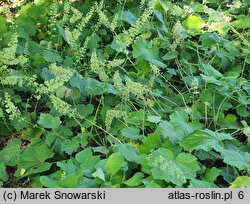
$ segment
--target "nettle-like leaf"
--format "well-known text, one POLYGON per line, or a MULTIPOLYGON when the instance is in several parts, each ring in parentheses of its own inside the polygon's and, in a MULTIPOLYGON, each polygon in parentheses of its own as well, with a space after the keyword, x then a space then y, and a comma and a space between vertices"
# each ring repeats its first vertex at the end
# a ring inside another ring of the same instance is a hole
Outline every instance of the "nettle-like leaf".
POLYGON ((250 171, 250 154, 246 152, 240 152, 232 150, 223 150, 222 152, 221 150, 222 157, 223 155, 224 160, 223 160, 225 163, 238 168, 240 170, 245 170, 250 171))
POLYGON ((184 139, 184 140, 180 142, 180 144, 184 149, 188 151, 197 150, 201 150, 209 151, 213 149, 220 152, 221 151, 223 150, 224 145, 223 141, 226 140, 233 140, 233 138, 230 134, 213 132, 213 131, 207 129, 205 130, 197 130, 192 133, 185 138, 184 139))
POLYGON ((183 184, 187 182, 187 179, 195 178, 196 177, 196 173, 200 168, 197 162, 197 158, 194 156, 190 154, 186 153, 180 153, 175 159, 173 154, 170 150, 162 148, 160 148, 154 151, 148 156, 147 157, 148 165, 149 165, 151 169, 150 170, 154 179, 156 179, 165 180, 166 182, 170 182, 178 186, 182 186, 183 184))

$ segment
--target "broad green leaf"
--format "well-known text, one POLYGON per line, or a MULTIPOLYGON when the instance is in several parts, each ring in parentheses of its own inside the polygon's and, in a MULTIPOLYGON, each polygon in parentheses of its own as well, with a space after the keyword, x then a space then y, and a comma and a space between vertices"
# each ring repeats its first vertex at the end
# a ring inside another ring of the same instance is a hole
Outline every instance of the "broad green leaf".
POLYGON ((40 145, 32 145, 27 147, 21 155, 19 160, 18 161, 18 165, 24 167, 29 167, 34 165, 35 164, 43 163, 46 159, 53 157, 54 153, 44 144, 40 145))
POLYGON ((212 168, 206 170, 206 172, 203 178, 205 181, 210 182, 214 182, 216 179, 220 174, 221 170, 217 169, 216 167, 212 167, 212 168))
POLYGON ((89 44, 88 42, 88 47, 92 50, 94 50, 98 48, 99 47, 99 43, 101 39, 97 34, 92 34, 90 37, 89 44))
POLYGON ((82 169, 83 173, 83 175, 88 177, 92 177, 92 174, 95 170, 95 165, 100 161, 100 157, 98 156, 93 156, 92 149, 90 148, 88 148, 84 150, 78 153, 77 153, 75 157, 77 162, 80 164, 80 168, 82 169))
POLYGON ((80 179, 80 184, 78 184, 78 188, 95 188, 99 187, 96 182, 96 179, 91 179, 84 177, 80 179))
POLYGON ((23 16, 19 16, 16 21, 17 25, 18 25, 17 30, 17 31, 20 35, 21 36, 24 38, 28 39, 30 35, 31 36, 34 36, 36 32, 36 24, 33 18, 29 17, 30 16, 25 17, 23 16))
POLYGON ((165 137, 163 138, 169 138, 170 141, 174 144, 176 144, 184 138, 179 134, 178 133, 175 128, 171 123, 166 121, 162 121, 159 125, 160 128, 163 136, 165 137))
POLYGON ((250 154, 246 152, 239 152, 232 150, 222 150, 221 153, 224 159, 223 161, 227 164, 231 165, 232 166, 236 167, 241 170, 245 170, 249 171, 250 169, 250 154))
POLYGON ((57 162, 57 166, 61 168, 61 170, 62 170, 69 174, 76 172, 76 171, 78 167, 74 163, 73 159, 70 159, 66 161, 57 162))
POLYGON ((64 86, 59 87, 56 91, 56 96, 60 98, 68 97, 72 97, 73 93, 73 90, 68 88, 69 87, 67 87, 63 85, 64 86))
POLYGON ((78 75, 72 77, 70 80, 70 85, 79 89, 80 93, 82 93, 86 95, 91 95, 93 96, 97 95, 101 95, 106 92, 109 93, 113 94, 117 94, 117 90, 112 85, 105 83, 100 82, 94 79, 86 77, 82 77, 80 74, 76 74, 78 75))
POLYGON ((0 163, 0 180, 5 181, 9 180, 8 179, 8 176, 5 170, 6 168, 5 164, 3 163, 4 162, 0 163))
POLYGON ((250 17, 245 17, 247 18, 240 19, 235 21, 231 23, 232 26, 238 29, 243 29, 250 28, 250 17))
POLYGON ((133 48, 133 57, 138 59, 141 60, 147 60, 149 61, 154 60, 158 60, 159 49, 156 47, 151 47, 149 42, 142 38, 140 38, 140 39, 136 41, 134 45, 132 46, 133 48))
POLYGON ((80 175, 68 175, 60 182, 60 186, 63 188, 74 188, 78 187, 78 184, 81 177, 80 175))
POLYGON ((145 111, 143 109, 139 109, 141 110, 130 112, 128 115, 128 121, 129 123, 134 125, 135 124, 140 125, 144 123, 145 121, 146 116, 145 115, 145 111))
POLYGON ((210 130, 196 130, 196 131, 187 136, 184 140, 180 142, 180 144, 185 150, 190 151, 195 150, 193 149, 198 150, 202 149, 206 151, 209 151, 213 149, 217 151, 222 151, 223 149, 224 144, 223 141, 226 140, 233 140, 232 136, 228 134, 224 133, 220 133, 214 132, 210 130))
POLYGON ((115 153, 111 154, 108 158, 106 165, 106 169, 107 173, 111 174, 112 175, 116 174, 121 168, 123 166, 124 160, 124 156, 120 153, 115 153))
POLYGON ((130 186, 134 187, 138 186, 142 184, 142 179, 144 178, 144 174, 140 172, 138 172, 134 174, 133 177, 132 177, 129 179, 123 182, 125 184, 128 186, 130 186))
POLYGON ((175 112, 171 114, 170 117, 171 121, 176 122, 182 121, 184 122, 188 122, 189 118, 188 114, 183 110, 181 109, 177 109, 179 110, 173 111, 175 112))
POLYGON ((0 163, 5 163, 5 165, 13 166, 17 165, 16 164, 17 159, 20 157, 21 148, 20 150, 21 145, 21 141, 17 139, 12 139, 2 151, 1 149, 0 156, 0 163))
POLYGON ((187 29, 188 29, 191 35, 195 35, 200 33, 202 28, 205 26, 205 22, 201 17, 193 15, 190 15, 187 19, 182 22, 183 26, 187 29))
POLYGON ((169 140, 173 143, 171 144, 176 144, 189 134, 193 132, 193 130, 188 123, 187 123, 189 119, 189 115, 183 110, 181 109, 179 109, 175 111, 169 116, 171 120, 169 121, 171 122, 166 121, 162 121, 159 125, 160 129, 162 130, 162 134, 164 137, 165 138, 169 138, 169 140))
POLYGON ((197 161, 197 158, 191 154, 185 153, 180 153, 175 159, 175 161, 180 168, 183 172, 185 175, 185 177, 189 179, 194 177, 196 173, 195 172, 199 170, 200 170, 200 168, 197 161))
POLYGON ((250 188, 250 177, 246 176, 240 176, 236 178, 237 179, 232 182, 230 187, 233 188, 250 188))
POLYGON ((180 144, 177 144, 175 145, 170 142, 171 141, 167 139, 161 146, 162 147, 171 151, 172 151, 172 152, 175 157, 181 153, 183 149, 181 149, 183 148, 178 145, 180 144))
POLYGON ((46 160, 53 157, 54 153, 44 144, 40 144, 36 145, 37 144, 32 144, 26 148, 20 156, 19 160, 17 161, 18 169, 16 173, 14 174, 19 177, 23 168, 27 173, 27 175, 32 173, 36 173, 46 171, 49 169, 50 169, 51 164, 48 163, 44 164, 45 160, 46 160), (27 171, 32 171, 30 172, 27 171))
POLYGON ((47 114, 41 113, 41 115, 40 115, 38 123, 44 127, 45 128, 54 129, 58 127, 61 123, 61 121, 59 117, 54 117, 50 114, 47 114))
POLYGON ((105 91, 103 87, 103 84, 100 82, 99 82, 96 80, 89 78, 84 78, 82 82, 83 82, 84 90, 85 93, 91 95, 100 95, 104 93, 105 91))
POLYGON ((122 135, 126 138, 133 140, 139 140, 143 138, 142 134, 141 136, 140 134, 139 136, 140 130, 139 128, 132 127, 129 127, 122 129, 122 135))
POLYGON ((148 116, 147 119, 147 121, 154 123, 158 123, 161 122, 161 117, 159 116, 148 116))
POLYGON ((160 136, 161 136, 161 132, 158 128, 154 133, 149 134, 147 137, 142 140, 143 144, 141 145, 139 151, 141 152, 139 153, 145 154, 143 153, 148 153, 153 150, 161 146, 162 142, 160 136))
POLYGON ((22 131, 22 135, 21 135, 20 139, 30 141, 34 138, 40 138, 42 136, 43 132, 43 130, 41 128, 37 127, 30 127, 26 128, 26 129, 22 131))
POLYGON ((147 157, 148 163, 148 164, 151 168, 151 172, 154 179, 157 179, 164 180, 167 182, 171 182, 177 185, 177 186, 181 186, 188 181, 186 179, 195 178, 196 174, 196 173, 200 168, 197 162, 197 159, 193 155, 185 153, 183 153, 179 154, 175 159, 173 153, 169 150, 163 148, 159 148, 147 157))
POLYGON ((63 60, 59 54, 48 50, 44 50, 43 52, 43 56, 46 61, 49 62, 62 62, 63 60))
POLYGON ((214 45, 218 42, 220 42, 220 38, 218 34, 216 33, 206 32, 202 34, 199 39, 205 47, 206 46, 210 46, 214 45))
POLYGON ((82 168, 83 174, 83 175, 87 177, 91 177, 92 175, 92 173, 94 173, 96 169, 95 168, 96 164, 100 161, 100 157, 98 156, 93 156, 91 157, 90 157, 82 163, 80 165, 81 170, 82 168))
POLYGON ((214 77, 201 74, 200 76, 201 76, 203 80, 207 83, 218 85, 218 86, 222 86, 223 85, 223 81, 219 80, 218 80, 215 78, 214 77))
POLYGON ((121 16, 122 20, 130 24, 131 25, 133 25, 136 21, 137 19, 135 15, 129 11, 123 11, 121 16))
POLYGON ((207 89, 203 90, 202 90, 200 94, 200 99, 203 103, 207 102, 211 104, 213 103, 213 92, 211 90, 207 89))
POLYGON ((229 183, 231 183, 236 179, 237 175, 237 169, 233 167, 226 165, 228 166, 222 167, 220 168, 221 172, 220 174, 223 178, 223 179, 229 183))
POLYGON ((82 117, 86 117, 92 114, 94 110, 94 106, 91 104, 86 105, 86 106, 82 104, 75 106, 77 110, 77 113, 81 115, 82 117))
POLYGON ((76 157, 76 159, 79 163, 83 163, 83 162, 91 157, 92 157, 93 154, 91 148, 88 148, 76 154, 75 159, 76 157))
POLYGON ((29 113, 25 113, 20 117, 22 118, 20 121, 20 118, 16 118, 13 120, 12 121, 13 126, 17 131, 24 130, 22 129, 29 127, 27 126, 31 126, 30 125, 31 118, 29 113))
POLYGON ((72 140, 67 139, 67 140, 62 141, 61 146, 61 150, 65 152, 69 155, 70 155, 74 152, 78 150, 77 149, 79 148, 79 141, 76 139, 70 139, 72 140))
POLYGON ((217 78, 223 78, 223 76, 219 71, 214 68, 209 64, 201 64, 203 65, 199 68, 202 70, 205 75, 217 78))
POLYGON ((154 181, 153 180, 147 184, 146 187, 147 188, 161 188, 161 186, 154 181))
MULTIPOLYGON (((21 4, 21 7, 19 13, 22 16, 28 16, 33 17, 31 18, 38 20, 42 20, 39 18, 42 18, 45 14, 46 16, 47 11, 45 7, 44 8, 42 4, 39 6, 37 6, 32 3, 29 3, 25 4, 21 4)), ((42 0, 37 0, 36 3, 36 4, 40 1, 42 0)))
POLYGON ((237 114, 243 117, 248 117, 250 114, 247 110, 247 107, 245 106, 240 106, 236 108, 236 110, 237 114))
MULTIPOLYGON (((35 174, 47 171, 51 168, 52 164, 47 162, 40 164, 33 168, 28 169, 28 171, 26 171, 22 176, 21 173, 22 169, 19 174, 20 174, 21 178, 24 177, 34 174, 35 174)), ((16 175, 19 173, 14 174, 16 175)), ((18 170, 17 172, 19 172, 18 170)))
POLYGON ((47 176, 41 176, 40 178, 40 182, 41 182, 43 186, 50 188, 54 188, 58 187, 58 186, 60 182, 60 180, 53 179, 47 176))
POLYGON ((118 152, 122 154, 127 161, 134 162, 138 164, 142 163, 141 162, 141 157, 138 152, 138 149, 136 147, 126 144, 117 144, 115 148, 115 152, 118 152))
POLYGON ((172 51, 170 52, 165 54, 162 58, 164 60, 170 60, 174 59, 178 56, 178 52, 174 51, 172 51))
POLYGON ((206 181, 194 179, 193 178, 190 182, 190 186, 189 184, 188 188, 215 188, 218 187, 214 184, 206 181))

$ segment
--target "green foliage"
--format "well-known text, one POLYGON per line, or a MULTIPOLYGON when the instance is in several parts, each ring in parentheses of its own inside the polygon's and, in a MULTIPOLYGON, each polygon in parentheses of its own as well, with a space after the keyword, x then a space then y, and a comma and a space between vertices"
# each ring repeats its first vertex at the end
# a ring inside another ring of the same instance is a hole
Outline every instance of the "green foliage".
POLYGON ((213 132, 209 130, 196 130, 196 131, 184 138, 180 144, 185 150, 192 151, 193 149, 198 150, 202 149, 206 151, 209 151, 213 149, 217 151, 221 151, 223 149, 224 143, 223 145, 223 140, 230 140, 234 139, 229 135, 224 133, 219 133, 213 132))
POLYGON ((173 153, 169 150, 167 149, 159 148, 149 155, 147 159, 148 161, 148 165, 150 166, 150 170, 154 179, 165 180, 166 182, 170 182, 177 185, 178 186, 182 186, 187 180, 188 179, 195 177, 196 173, 194 173, 200 169, 200 168, 194 156, 190 154, 183 153, 179 154, 175 159, 173 153))
POLYGON ((23 187, 78 188, 86 187, 93 188, 130 187, 151 188, 179 187, 198 188, 225 187, 249 187, 250 161, 250 72, 249 11, 247 1, 222 1, 213 3, 196 1, 162 1, 158 0, 140 1, 68 1, 23 1, 22 5, 11 8, 5 6, 0 12, 0 177, 0 186, 16 187, 25 182, 23 187))
POLYGON ((114 153, 110 155, 107 161, 106 165, 106 169, 107 173, 111 174, 112 176, 118 172, 121 168, 124 162, 124 157, 121 153, 117 152, 119 153, 114 153))
POLYGON ((57 127, 61 124, 60 118, 58 117, 53 117, 52 115, 48 114, 44 114, 42 113, 39 118, 38 123, 44 127, 45 128, 51 128, 55 129, 57 127))
POLYGON ((250 186, 250 177, 244 176, 241 176, 237 177, 235 181, 233 181, 230 187, 237 188, 249 188, 250 186))

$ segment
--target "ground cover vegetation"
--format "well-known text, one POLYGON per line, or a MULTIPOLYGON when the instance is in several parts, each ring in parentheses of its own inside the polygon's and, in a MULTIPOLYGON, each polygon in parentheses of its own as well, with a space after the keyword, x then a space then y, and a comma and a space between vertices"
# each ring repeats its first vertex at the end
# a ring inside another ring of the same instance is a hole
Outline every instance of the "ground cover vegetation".
POLYGON ((249 30, 250 26, 249 1, 232 1, 212 0, 196 1, 140 0, 94 1, 88 0, 62 1, 42 0, 28 1, 0 1, 0 172, 0 186, 5 187, 127 187, 167 188, 176 187, 200 188, 205 187, 250 187, 250 115, 249 111, 250 97, 250 51, 249 30))

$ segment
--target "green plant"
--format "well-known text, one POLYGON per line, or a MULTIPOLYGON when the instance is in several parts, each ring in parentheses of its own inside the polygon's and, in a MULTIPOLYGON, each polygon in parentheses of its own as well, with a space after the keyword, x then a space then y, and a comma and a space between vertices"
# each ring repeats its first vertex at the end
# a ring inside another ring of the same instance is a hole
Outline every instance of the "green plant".
POLYGON ((236 187, 249 186, 250 167, 249 130, 250 79, 249 40, 249 10, 247 1, 235 1, 231 4, 221 1, 167 1, 163 0, 133 1, 51 1, 37 0, 33 2, 24 1, 22 5, 11 9, 6 5, 0 6, 0 86, 0 180, 2 186, 43 187, 186 187, 236 187))

